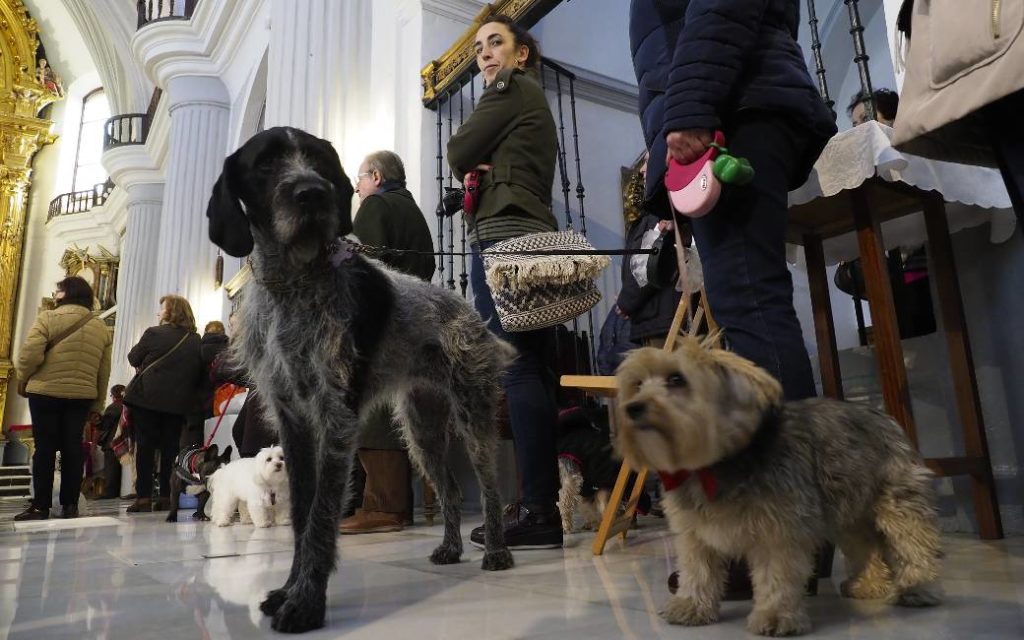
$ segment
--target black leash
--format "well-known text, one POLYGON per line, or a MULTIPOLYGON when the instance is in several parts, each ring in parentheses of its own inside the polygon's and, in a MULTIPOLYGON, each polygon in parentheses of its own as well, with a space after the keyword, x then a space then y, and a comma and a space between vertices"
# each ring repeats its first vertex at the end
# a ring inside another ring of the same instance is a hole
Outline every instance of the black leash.
MULTIPOLYGON (((487 251, 485 255, 492 256, 554 256, 585 255, 600 256, 657 255, 661 250, 657 248, 649 249, 599 249, 587 250, 583 249, 547 250, 539 250, 501 251, 502 252, 487 251)), ((368 255, 372 257, 379 255, 400 255, 404 254, 438 256, 466 256, 483 255, 481 251, 469 252, 434 252, 418 250, 400 249, 395 249, 350 242, 354 252, 368 255)))

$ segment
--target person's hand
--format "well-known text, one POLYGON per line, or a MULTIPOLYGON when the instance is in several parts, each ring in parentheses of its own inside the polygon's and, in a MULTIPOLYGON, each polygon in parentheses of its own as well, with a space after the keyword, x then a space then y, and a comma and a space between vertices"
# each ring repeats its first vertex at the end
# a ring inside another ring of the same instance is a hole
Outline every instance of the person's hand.
POLYGON ((482 163, 477 165, 475 169, 479 171, 486 172, 490 171, 493 169, 493 165, 482 163))
POLYGON ((674 227, 674 224, 672 220, 662 220, 657 224, 659 232, 663 233, 672 231, 674 227))
POLYGON ((98 412, 90 411, 87 418, 87 422, 90 424, 97 424, 101 421, 101 416, 98 412))
POLYGON ((620 317, 627 320, 629 319, 629 317, 617 304, 614 308, 615 313, 620 317))
POLYGON ((666 165, 672 157, 680 164, 689 164, 698 159, 707 149, 714 139, 711 131, 706 129, 691 129, 687 130, 670 132, 666 137, 668 149, 666 160, 666 165))

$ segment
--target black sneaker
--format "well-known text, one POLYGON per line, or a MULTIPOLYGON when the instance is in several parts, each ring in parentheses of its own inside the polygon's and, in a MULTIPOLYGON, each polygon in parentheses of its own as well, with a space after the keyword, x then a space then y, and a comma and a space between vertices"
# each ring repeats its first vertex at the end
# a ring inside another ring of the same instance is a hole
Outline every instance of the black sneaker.
MULTIPOLYGON (((504 534, 507 547, 511 549, 550 549, 561 548, 563 544, 563 534, 560 517, 554 508, 550 513, 541 513, 539 509, 530 510, 523 504, 518 502, 507 505, 504 512, 504 534)), ((479 526, 471 531, 470 542, 482 550, 485 546, 484 526, 479 526)))

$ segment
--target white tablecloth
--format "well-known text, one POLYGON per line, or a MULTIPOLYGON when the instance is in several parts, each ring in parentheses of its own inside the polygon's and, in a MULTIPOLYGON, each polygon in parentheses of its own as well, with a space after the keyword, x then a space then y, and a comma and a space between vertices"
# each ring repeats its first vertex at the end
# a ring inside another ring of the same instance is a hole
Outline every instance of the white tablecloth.
MULTIPOLYGON (((900 152, 891 146, 892 128, 872 121, 838 134, 828 143, 806 183, 789 194, 789 205, 803 204, 820 197, 831 197, 843 190, 853 189, 875 175, 889 182, 903 182, 925 190, 939 191, 947 202, 946 209, 951 233, 988 222, 992 224, 990 237, 993 242, 1003 242, 1012 237, 1016 222, 1009 197, 999 172, 993 169, 930 160, 900 152)), ((922 212, 882 223, 882 233, 886 249, 918 245, 927 240, 922 212)), ((859 257, 855 233, 850 233, 824 241, 826 264, 859 257)), ((789 256, 794 257, 792 247, 789 256)))

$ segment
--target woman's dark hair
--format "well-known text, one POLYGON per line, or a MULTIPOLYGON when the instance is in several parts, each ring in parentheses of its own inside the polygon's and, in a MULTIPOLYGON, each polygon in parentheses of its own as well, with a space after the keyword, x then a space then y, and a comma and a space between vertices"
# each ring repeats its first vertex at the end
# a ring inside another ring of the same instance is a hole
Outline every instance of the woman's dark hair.
POLYGON ((524 67, 531 69, 538 69, 540 62, 540 51, 538 43, 532 35, 525 29, 508 16, 498 14, 494 14, 487 18, 481 26, 491 23, 499 23, 505 25, 513 35, 515 44, 517 48, 524 45, 528 48, 528 56, 524 67))
POLYGON ((90 310, 93 308, 93 289, 87 281, 80 277, 74 276, 63 279, 56 284, 57 290, 64 292, 64 297, 55 304, 59 307, 70 304, 74 304, 82 306, 90 310))
MULTIPOLYGON (((898 111, 899 101, 899 96, 895 91, 885 88, 875 89, 872 95, 876 111, 888 120, 895 120, 898 111)), ((852 99, 847 109, 848 115, 852 116, 853 109, 859 103, 868 101, 866 94, 862 88, 852 99)))

